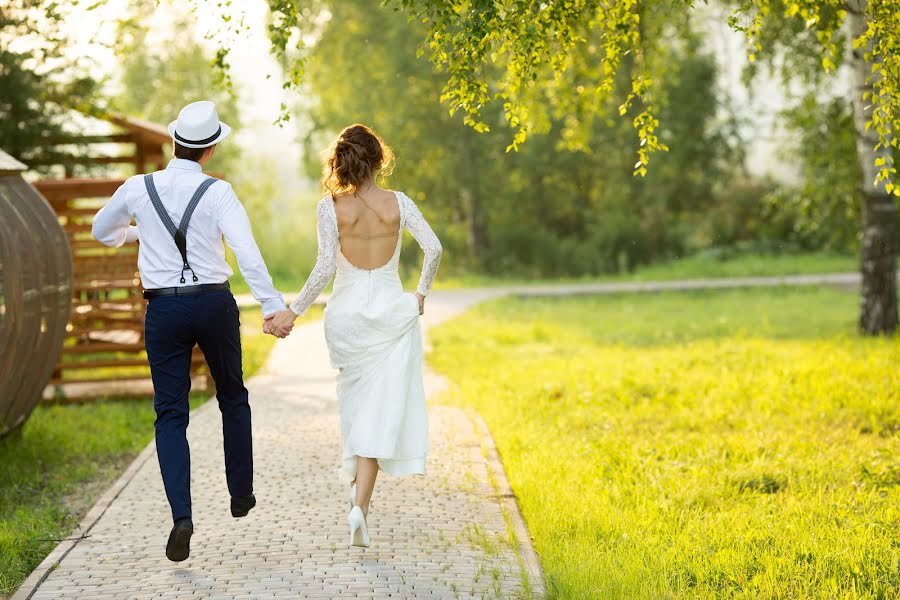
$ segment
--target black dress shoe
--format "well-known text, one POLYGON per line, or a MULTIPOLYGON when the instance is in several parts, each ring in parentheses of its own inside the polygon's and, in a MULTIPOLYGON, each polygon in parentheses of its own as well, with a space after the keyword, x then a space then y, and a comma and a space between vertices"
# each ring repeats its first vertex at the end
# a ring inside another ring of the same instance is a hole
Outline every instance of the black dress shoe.
POLYGON ((166 555, 168 559, 174 562, 181 562, 188 558, 190 553, 190 539, 193 533, 193 525, 190 518, 182 518, 175 523, 169 537, 166 549, 166 555))
POLYGON ((233 497, 231 499, 231 512, 233 517, 237 518, 246 516, 252 508, 254 508, 256 504, 255 496, 251 493, 249 496, 233 497))

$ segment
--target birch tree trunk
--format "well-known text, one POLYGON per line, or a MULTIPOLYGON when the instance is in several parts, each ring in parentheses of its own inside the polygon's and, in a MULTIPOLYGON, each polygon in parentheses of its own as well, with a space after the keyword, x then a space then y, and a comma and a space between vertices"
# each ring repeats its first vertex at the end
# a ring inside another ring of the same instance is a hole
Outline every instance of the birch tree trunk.
POLYGON ((872 72, 871 66, 865 59, 866 48, 852 48, 853 40, 863 34, 866 28, 865 12, 869 0, 846 0, 847 13, 845 24, 848 64, 851 74, 857 153, 863 175, 861 185, 862 219, 861 270, 862 280, 860 306, 859 330, 866 335, 891 334, 898 326, 896 258, 898 236, 896 206, 892 196, 885 190, 885 181, 875 185, 876 171, 875 158, 884 158, 888 163, 892 160, 890 147, 875 150, 878 138, 874 131, 865 129, 872 113, 871 98, 865 100, 863 96, 866 92, 872 92, 872 84, 866 80, 872 72))

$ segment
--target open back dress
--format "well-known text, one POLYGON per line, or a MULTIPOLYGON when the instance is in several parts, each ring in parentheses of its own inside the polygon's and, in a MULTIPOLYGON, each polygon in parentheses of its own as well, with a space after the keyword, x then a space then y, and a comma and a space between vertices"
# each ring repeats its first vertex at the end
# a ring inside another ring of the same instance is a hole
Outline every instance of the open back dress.
POLYGON ((400 220, 394 252, 386 264, 374 269, 364 269, 354 266, 341 252, 340 235, 333 197, 327 195, 317 205, 318 253, 316 265, 290 309, 302 316, 334 276, 335 284, 325 309, 324 328, 332 366, 338 370, 337 389, 342 432, 343 470, 348 478, 355 479, 357 456, 377 459, 380 469, 392 475, 424 474, 428 442, 424 387, 422 374, 423 356, 418 300, 414 294, 404 292, 398 271, 403 230, 408 230, 420 245, 425 256, 417 291, 426 296, 433 283, 442 253, 441 244, 414 202, 402 192, 394 192, 399 208, 400 220))

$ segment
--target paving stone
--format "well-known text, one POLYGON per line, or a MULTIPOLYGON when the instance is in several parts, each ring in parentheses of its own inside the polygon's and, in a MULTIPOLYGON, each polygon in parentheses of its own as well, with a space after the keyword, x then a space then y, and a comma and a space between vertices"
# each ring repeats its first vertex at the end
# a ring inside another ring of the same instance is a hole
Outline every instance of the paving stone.
MULTIPOLYGON (((369 524, 373 545, 367 550, 347 546, 346 518, 348 486, 340 481, 340 432, 333 371, 329 365, 321 321, 295 328, 293 335, 277 343, 263 372, 248 384, 253 412, 256 508, 245 518, 232 519, 224 474, 221 417, 214 400, 192 413, 188 432, 191 452, 194 533, 189 560, 174 564, 163 555, 171 522, 155 455, 151 453, 89 532, 89 536, 77 543, 31 597, 35 600, 65 598, 357 598, 504 598, 521 596, 522 578, 516 551, 507 545, 507 527, 481 448, 480 434, 469 415, 453 406, 428 406, 430 450, 426 476, 398 479, 380 475, 370 509, 369 524), (475 525, 498 545, 499 552, 489 554, 472 542, 475 525), (495 569, 501 573, 498 593, 490 576, 475 577, 495 569)), ((429 302, 425 325, 459 313, 482 296, 456 296, 444 304, 429 302)), ((444 384, 430 375, 425 383, 430 395, 444 384)))

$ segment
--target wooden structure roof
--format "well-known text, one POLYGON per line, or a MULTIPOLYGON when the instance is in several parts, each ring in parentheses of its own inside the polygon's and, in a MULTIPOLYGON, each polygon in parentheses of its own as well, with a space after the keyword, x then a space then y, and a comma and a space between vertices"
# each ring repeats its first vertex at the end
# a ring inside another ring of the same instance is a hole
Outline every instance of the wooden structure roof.
POLYGON ((106 117, 107 121, 128 131, 134 141, 140 145, 149 146, 164 146, 172 142, 171 137, 168 132, 167 128, 155 123, 141 119, 115 114, 111 114, 106 117))
POLYGON ((8 175, 12 174, 13 175, 19 174, 27 169, 28 167, 8 154, 1 150, 0 151, 0 176, 8 175))

